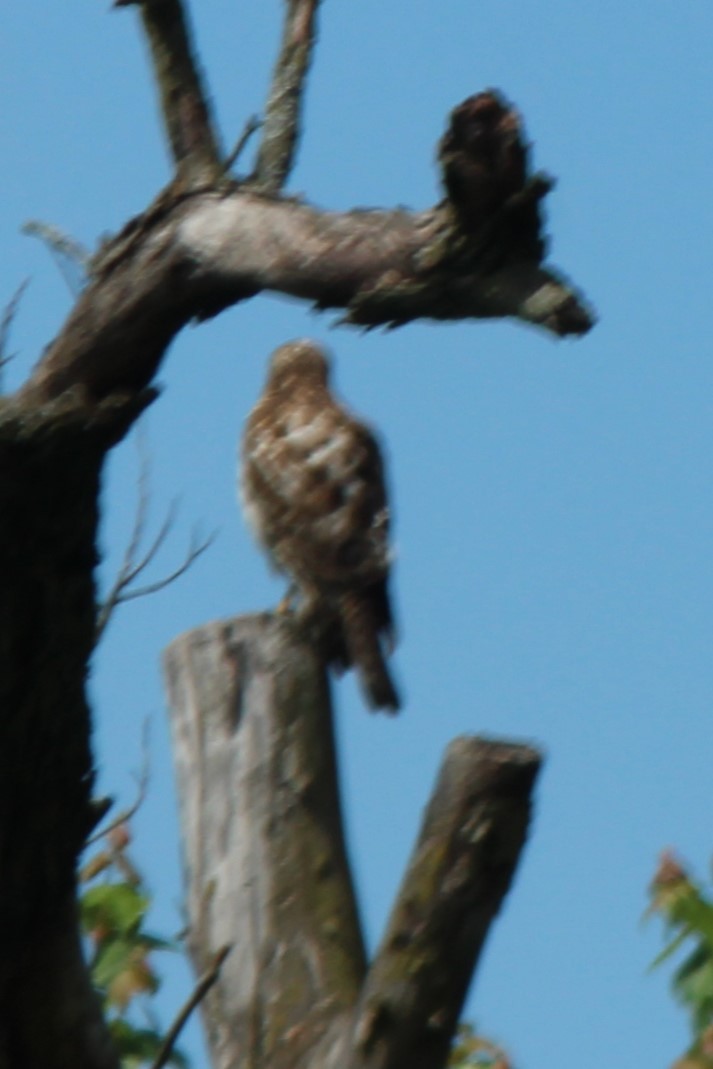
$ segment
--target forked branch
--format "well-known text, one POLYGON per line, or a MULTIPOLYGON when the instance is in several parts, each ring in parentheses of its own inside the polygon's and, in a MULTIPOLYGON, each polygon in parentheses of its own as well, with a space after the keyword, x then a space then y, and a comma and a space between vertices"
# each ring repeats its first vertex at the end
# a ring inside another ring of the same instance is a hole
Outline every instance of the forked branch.
POLYGON ((276 1069, 439 1069, 445 1062, 472 971, 513 876, 527 832, 540 756, 529 747, 472 738, 455 740, 448 752, 382 945, 370 969, 366 968, 351 875, 346 860, 329 694, 319 658, 292 618, 263 615, 210 624, 178 638, 164 654, 186 857, 191 954, 200 973, 209 954, 228 942, 234 949, 205 1005, 208 1036, 216 1069, 259 1061, 276 1069))
POLYGON ((238 186, 183 193, 170 189, 101 251, 93 263, 93 276, 56 341, 48 348, 24 391, 27 399, 47 400, 77 386, 89 399, 146 386, 156 372, 171 340, 191 319, 202 319, 266 290, 302 298, 320 309, 341 308, 344 322, 363 327, 394 327, 422 318, 441 320, 510 317, 538 326, 559 337, 586 333, 595 321, 588 303, 561 273, 547 264, 542 202, 553 183, 546 175, 530 172, 519 115, 497 94, 490 91, 469 99, 453 112, 440 150, 446 198, 430 210, 417 213, 402 210, 329 213, 293 200, 262 196, 238 186))
POLYGON ((177 511, 176 501, 172 502, 156 535, 145 550, 141 548, 145 535, 150 503, 149 470, 149 457, 144 441, 139 436, 140 467, 138 477, 137 500, 133 528, 120 566, 109 591, 97 610, 96 631, 96 644, 102 638, 111 617, 120 604, 161 591, 189 570, 192 565, 213 543, 214 534, 200 540, 193 531, 187 551, 181 563, 169 573, 150 583, 139 586, 135 585, 136 580, 142 575, 154 560, 173 529, 177 511))

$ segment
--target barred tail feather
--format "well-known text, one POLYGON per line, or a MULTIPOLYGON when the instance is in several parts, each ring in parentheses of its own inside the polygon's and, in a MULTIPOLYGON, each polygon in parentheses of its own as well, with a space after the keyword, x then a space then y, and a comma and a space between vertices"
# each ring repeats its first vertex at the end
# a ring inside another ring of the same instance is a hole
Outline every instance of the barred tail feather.
MULTIPOLYGON (((367 591, 345 593, 340 599, 340 613, 348 655, 357 672, 368 703, 373 710, 383 709, 395 714, 400 709, 400 700, 387 668, 380 638, 380 629, 384 627, 383 607, 372 605, 367 591)), ((387 627, 390 627, 390 616, 387 616, 387 627)))

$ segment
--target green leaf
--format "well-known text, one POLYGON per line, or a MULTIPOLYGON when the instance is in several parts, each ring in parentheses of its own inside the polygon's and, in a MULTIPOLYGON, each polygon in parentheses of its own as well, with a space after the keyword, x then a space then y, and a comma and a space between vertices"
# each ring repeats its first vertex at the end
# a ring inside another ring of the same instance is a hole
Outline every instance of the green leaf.
POLYGON ((691 935, 692 933, 690 928, 685 928, 660 952, 649 966, 649 970, 652 971, 657 968, 676 952, 691 935))
POLYGON ((134 995, 157 990, 160 982, 154 975, 147 963, 148 952, 141 939, 120 936, 107 939, 101 946, 92 964, 92 977, 96 986, 105 993, 110 1001, 124 1007, 134 995))
POLYGON ((699 1034, 713 1022, 713 956, 707 946, 699 945, 688 957, 673 976, 673 986, 675 994, 689 1008, 695 1033, 699 1034))
POLYGON ((656 886, 653 897, 653 908, 663 915, 669 928, 673 931, 682 927, 688 928, 701 937, 713 950, 713 905, 694 882, 687 878, 682 878, 670 883, 656 886))
POLYGON ((713 906, 703 898, 697 888, 685 904, 683 911, 683 920, 689 927, 693 929, 705 940, 709 949, 713 951, 713 906))
POLYGON ((125 883, 109 883, 89 888, 80 898, 81 919, 84 930, 89 933, 99 931, 126 934, 136 930, 145 916, 151 901, 149 896, 141 893, 133 887, 125 883))

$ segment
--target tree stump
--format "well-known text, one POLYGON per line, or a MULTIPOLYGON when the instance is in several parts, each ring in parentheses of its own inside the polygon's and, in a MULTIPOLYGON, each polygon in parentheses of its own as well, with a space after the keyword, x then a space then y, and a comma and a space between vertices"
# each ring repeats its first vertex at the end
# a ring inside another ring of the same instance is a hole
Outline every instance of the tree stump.
POLYGON ((404 1069, 436 1069, 445 1064, 470 980, 491 925, 509 887, 526 837, 540 755, 529 746, 471 737, 458 738, 449 746, 381 946, 367 964, 343 830, 329 682, 324 665, 295 621, 287 615, 261 614, 208 624, 176 639, 164 654, 183 836, 191 958, 199 973, 225 945, 232 949, 202 1008, 214 1067, 268 1069, 404 1069))

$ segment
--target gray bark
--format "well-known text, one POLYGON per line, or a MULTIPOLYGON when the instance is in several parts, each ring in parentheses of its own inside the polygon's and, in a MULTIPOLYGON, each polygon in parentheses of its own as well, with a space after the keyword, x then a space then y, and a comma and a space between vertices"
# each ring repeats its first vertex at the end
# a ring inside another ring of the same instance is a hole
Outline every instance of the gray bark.
POLYGON ((308 640, 295 635, 286 620, 266 615, 207 625, 174 641, 165 657, 184 849, 190 954, 199 973, 222 945, 232 946, 218 981, 203 1003, 214 1069, 240 1066, 295 1065, 297 1053, 310 1047, 335 1015, 353 1005, 366 971, 363 943, 342 837, 336 763, 329 708, 329 686, 324 669, 308 640))
MULTIPOLYGON (((479 274, 477 256, 452 259, 450 217, 445 208, 419 213, 391 211, 322 212, 305 204, 260 196, 238 188, 214 189, 189 194, 167 191, 145 215, 135 220, 95 258, 92 278, 58 338, 49 347, 22 393, 28 403, 55 397, 70 388, 81 388, 89 399, 99 399, 116 390, 135 391, 150 383, 173 337, 190 321, 214 315, 229 305, 268 289, 313 302, 318 308, 344 308, 346 321, 362 326, 393 326, 419 318, 448 319, 510 317, 541 327, 559 336, 584 333, 593 324, 589 311, 576 292, 556 271, 534 262, 521 261, 479 274)), ((452 241, 463 244, 459 233, 452 241)))

